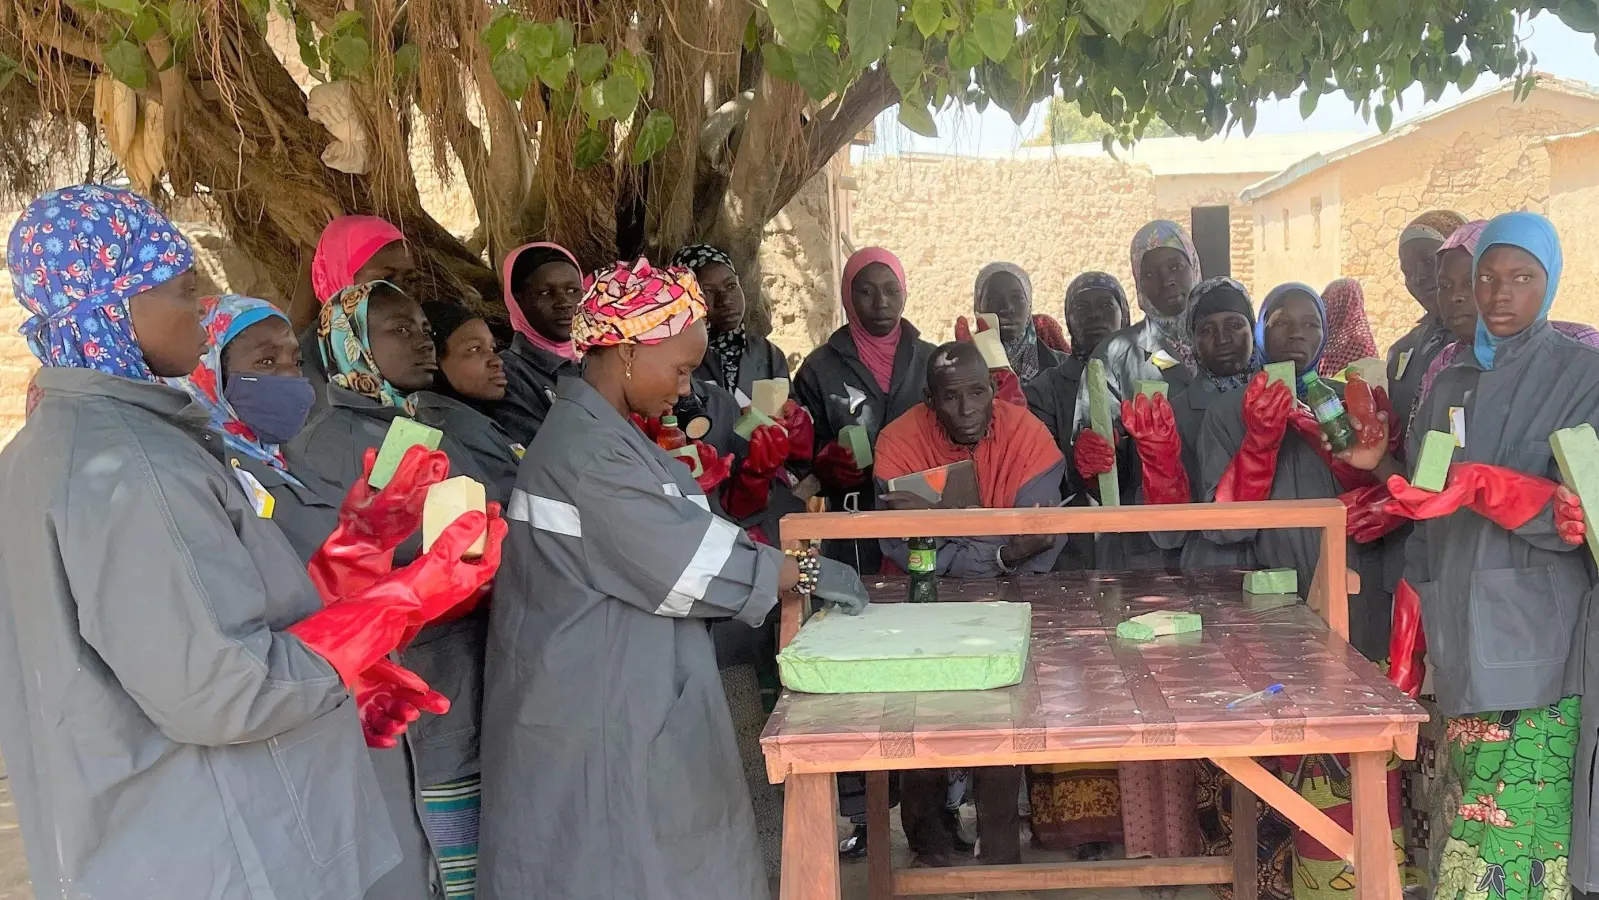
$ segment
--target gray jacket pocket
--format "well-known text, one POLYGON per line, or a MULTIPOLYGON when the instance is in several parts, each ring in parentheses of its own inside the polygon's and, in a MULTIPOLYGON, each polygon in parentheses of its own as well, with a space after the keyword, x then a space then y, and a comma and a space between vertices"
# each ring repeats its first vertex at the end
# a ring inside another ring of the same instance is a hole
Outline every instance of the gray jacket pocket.
POLYGON ((1563 664, 1570 647, 1579 597, 1562 598, 1557 592, 1553 568, 1545 566, 1525 569, 1486 569, 1473 572, 1470 583, 1470 609, 1472 637, 1478 663, 1487 669, 1513 669, 1563 664))
POLYGON ((356 847, 361 835, 362 805, 351 803, 352 775, 370 766, 355 717, 335 710, 295 730, 270 739, 267 744, 286 791, 301 834, 315 863, 324 866, 356 847))

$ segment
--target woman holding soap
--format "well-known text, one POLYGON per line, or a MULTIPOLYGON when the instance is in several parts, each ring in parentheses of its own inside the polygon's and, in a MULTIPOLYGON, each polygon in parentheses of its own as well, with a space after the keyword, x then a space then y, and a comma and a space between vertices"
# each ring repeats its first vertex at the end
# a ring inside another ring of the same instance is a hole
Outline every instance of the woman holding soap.
MULTIPOLYGON (((1510 213, 1491 220, 1478 239, 1474 257, 1474 295, 1479 318, 1470 353, 1439 374, 1417 415, 1409 442, 1417 482, 1446 465, 1448 478, 1436 494, 1413 486, 1400 476, 1389 478, 1390 512, 1418 521, 1408 541, 1402 593, 1414 592, 1419 603, 1439 708, 1449 719, 1450 752, 1464 777, 1464 797, 1444 847, 1436 898, 1468 896, 1485 884, 1504 887, 1506 897, 1567 897, 1572 889, 1599 889, 1599 838, 1591 827, 1595 730, 1581 714, 1591 667, 1583 663, 1586 617, 1595 582, 1593 561, 1583 549, 1583 512, 1575 494, 1562 487, 1549 436, 1577 425, 1599 423, 1599 352, 1556 331, 1546 320, 1559 284, 1563 261, 1558 237, 1551 223, 1534 213, 1510 213), (1453 460, 1422 449, 1423 442, 1453 450, 1453 460), (1423 441, 1433 430, 1445 437, 1423 441)), ((1356 458, 1351 462, 1376 467, 1378 460, 1356 458)))
MULTIPOLYGON (((396 866, 401 854, 381 803, 361 723, 377 724, 367 701, 381 678, 415 684, 414 676, 384 659, 409 633, 475 593, 493 573, 498 556, 463 565, 459 555, 488 524, 481 514, 457 524, 438 549, 405 569, 354 584, 335 559, 312 574, 225 459, 239 448, 207 428, 208 414, 165 380, 191 376, 209 345, 188 242, 148 200, 124 190, 85 184, 52 192, 29 205, 12 231, 8 251, 17 299, 30 315, 22 330, 40 361, 40 401, 29 421, 0 456, 7 532, 1 570, 0 663, 15 686, 0 703, 0 733, 35 884, 92 896, 155 896, 202 886, 211 896, 358 897, 396 866)), ((412 495, 370 493, 364 500, 403 516, 412 495)))
POLYGON ((417 420, 440 430, 468 453, 485 479, 489 499, 503 504, 508 500, 524 450, 491 416, 505 397, 508 381, 500 354, 496 352, 494 336, 483 318, 457 304, 435 301, 421 304, 434 341, 438 367, 429 388, 412 395, 417 420))
MULTIPOLYGON (((1020 266, 1009 262, 991 262, 979 270, 974 287, 974 311, 979 315, 992 315, 998 320, 1000 340, 1010 369, 1024 387, 1044 371, 1060 364, 1070 357, 1050 344, 1065 345, 1064 339, 1059 333, 1059 325, 1047 316, 1033 314, 1033 298, 1030 278, 1020 266)), ((963 316, 956 323, 957 340, 969 340, 970 326, 963 316)))
POLYGON ((1399 263, 1406 288, 1423 312, 1414 327, 1389 347, 1387 380, 1397 427, 1402 428, 1409 420, 1416 403, 1421 382, 1430 364, 1449 342, 1449 332, 1438 312, 1438 275, 1439 251, 1444 241, 1467 221, 1460 214, 1445 210, 1434 210, 1422 214, 1409 223, 1401 233, 1398 244, 1399 263))
POLYGON ((749 331, 745 325, 746 297, 731 256, 709 244, 700 243, 683 247, 672 257, 671 264, 689 269, 696 276, 707 305, 708 346, 706 356, 696 371, 696 378, 713 383, 734 394, 744 408, 750 405, 755 380, 789 379, 789 369, 783 352, 767 338, 749 331))
POLYGON ((552 242, 533 242, 514 249, 504 259, 501 266, 503 300, 515 333, 502 358, 508 382, 505 397, 496 405, 494 416, 514 442, 528 447, 552 406, 556 384, 562 376, 578 374, 580 357, 571 344, 571 320, 584 294, 585 280, 575 256, 565 248, 552 242))
MULTIPOLYGON (((376 216, 350 215, 336 217, 324 228, 313 254, 310 270, 310 298, 305 295, 306 284, 302 283, 291 308, 295 320, 303 321, 299 311, 310 305, 317 309, 340 291, 358 284, 381 280, 400 286, 407 284, 416 267, 402 232, 386 220, 376 216)), ((317 347, 315 318, 312 314, 312 324, 300 333, 301 350, 307 374, 319 389, 327 375, 321 368, 317 347)))
MULTIPOLYGON (((301 480, 325 495, 342 495, 366 476, 365 457, 381 445, 396 421, 416 415, 412 395, 431 386, 438 368, 431 330, 419 303, 390 283, 373 282, 344 289, 323 305, 317 326, 319 358, 329 378, 325 404, 285 448, 289 467, 301 480)), ((486 611, 465 610, 452 620, 424 629, 400 655, 400 660, 450 701, 449 713, 417 722, 399 749, 378 753, 379 775, 391 813, 397 820, 409 810, 422 809, 429 845, 420 856, 408 850, 406 865, 419 864, 423 870, 437 863, 447 887, 460 892, 472 883, 478 795, 478 748, 486 611)), ((466 475, 493 489, 473 455, 447 434, 438 442, 448 459, 451 476, 466 475)), ((420 535, 399 546, 395 558, 403 562, 420 550, 420 535)))
POLYGON ((600 270, 573 324, 574 343, 586 359, 582 377, 561 380, 557 400, 520 473, 509 511, 513 524, 505 573, 491 609, 483 754, 486 800, 480 895, 483 900, 595 897, 736 900, 765 896, 768 889, 731 720, 706 620, 728 619, 758 628, 773 611, 778 592, 796 587, 857 613, 865 606, 865 591, 849 567, 755 543, 739 527, 714 515, 689 469, 647 438, 630 419, 663 416, 685 394, 706 349, 705 306, 692 274, 682 268, 655 269, 644 259, 600 270))

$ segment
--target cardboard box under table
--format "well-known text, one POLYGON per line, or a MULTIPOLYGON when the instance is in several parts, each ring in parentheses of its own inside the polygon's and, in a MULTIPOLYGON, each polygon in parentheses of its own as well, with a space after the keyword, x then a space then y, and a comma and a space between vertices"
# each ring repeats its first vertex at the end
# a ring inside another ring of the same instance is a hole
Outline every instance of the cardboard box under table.
MULTIPOLYGON (((1321 567, 1313 581, 1310 604, 1265 602, 1242 591, 1243 569, 1202 569, 1177 572, 1076 572, 982 581, 940 580, 940 600, 1005 600, 1032 604, 1031 652, 1020 684, 990 691, 827 695, 784 692, 761 738, 770 780, 785 785, 781 900, 839 900, 836 774, 867 772, 869 897, 878 900, 899 896, 1106 887, 1234 883, 1239 900, 1256 899, 1256 803, 1263 800, 1353 865, 1362 900, 1399 900, 1399 880, 1387 817, 1386 770, 1390 752, 1413 759, 1418 728, 1427 715, 1348 644, 1344 506, 1331 500, 1104 508, 957 510, 803 514, 784 517, 780 532, 787 547, 808 540, 1293 527, 1321 529, 1321 567), (894 870, 890 856, 888 774, 898 770, 1208 758, 1233 777, 1234 857, 1150 859, 894 870), (1354 828, 1346 830, 1257 763, 1255 757, 1322 753, 1351 754, 1354 828), (1116 639, 1115 626, 1130 616, 1163 609, 1199 613, 1202 631, 1139 643, 1116 639), (1226 703, 1278 682, 1284 692, 1227 710, 1226 703)), ((802 597, 782 597, 781 644, 792 640, 806 612, 802 597)), ((875 603, 904 600, 905 581, 866 576, 875 603)))

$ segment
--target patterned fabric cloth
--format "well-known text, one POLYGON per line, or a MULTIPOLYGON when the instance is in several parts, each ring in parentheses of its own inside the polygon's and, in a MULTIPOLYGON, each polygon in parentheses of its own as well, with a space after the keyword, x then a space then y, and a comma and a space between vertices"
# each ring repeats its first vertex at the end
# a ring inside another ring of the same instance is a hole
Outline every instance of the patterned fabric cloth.
POLYGON ((1042 848, 1059 851, 1087 851, 1095 844, 1111 845, 1123 842, 1120 787, 1117 768, 1113 765, 1090 763, 1032 766, 1027 769, 1028 795, 1031 807, 1031 827, 1034 843, 1042 848))
POLYGON ((1438 252, 1440 256, 1445 252, 1454 249, 1465 249, 1474 256, 1480 236, 1489 222, 1485 218, 1466 223, 1449 235, 1444 241, 1438 252))
POLYGON ((1198 855, 1201 844, 1195 800, 1196 789, 1194 760, 1177 761, 1123 762, 1118 764, 1122 804, 1122 824, 1127 858, 1152 858, 1186 857, 1198 855))
POLYGON ((331 383, 362 395, 383 404, 401 409, 410 415, 412 408, 406 395, 383 378, 372 355, 369 343, 368 318, 371 293, 380 284, 399 290, 386 282, 370 282, 341 290, 323 304, 319 316, 317 333, 322 359, 331 383))
POLYGON ((1003 343, 1012 370, 1023 383, 1030 381, 1040 370, 1038 346, 1038 335, 1030 314, 1033 298, 1033 291, 1030 278, 1021 267, 1009 262, 991 262, 981 268, 976 278, 974 288, 974 311, 983 312, 983 293, 988 283, 994 276, 1002 273, 1011 275, 1019 282, 1026 297, 1029 312, 1028 321, 1023 333, 1015 341, 1003 343))
MULTIPOLYGON (((1348 759, 1345 755, 1320 755, 1280 758, 1281 776, 1297 793, 1344 827, 1350 827, 1353 821, 1352 790, 1348 759)), ((1295 829, 1292 835, 1293 897, 1298 900, 1354 900, 1359 896, 1352 866, 1305 832, 1295 829)), ((1398 756, 1391 756, 1387 773, 1386 799, 1396 860, 1403 860, 1405 848, 1401 802, 1401 776, 1398 756)))
POLYGON ((1341 372, 1351 363, 1362 358, 1374 358, 1378 355, 1375 339, 1365 312, 1363 290, 1357 279, 1341 278, 1330 283, 1322 293, 1327 313, 1327 345, 1317 371, 1321 376, 1332 376, 1341 372))
POLYGON ((572 331, 574 346, 580 354, 592 348, 630 344, 656 344, 682 332, 706 316, 707 310, 697 281, 690 270, 680 267, 655 270, 645 257, 631 264, 623 262, 596 271, 583 303, 573 320, 572 331))
MULTIPOLYGON (((1130 323, 1130 310, 1126 294, 1119 280, 1109 273, 1098 271, 1087 271, 1078 275, 1069 285, 1065 293, 1065 303, 1063 313, 1069 333, 1072 320, 1071 309, 1074 302, 1088 291, 1097 289, 1107 291, 1113 295, 1122 310, 1121 328, 1130 323)), ((1087 360, 1095 348, 1072 332, 1071 337, 1071 354, 1078 359, 1087 360)))
MULTIPOLYGON (((1250 307, 1247 289, 1239 282, 1227 276, 1219 276, 1199 282, 1190 293, 1186 327, 1190 334, 1197 333, 1200 318, 1232 307, 1249 321, 1251 329, 1255 327, 1254 310, 1250 307), (1232 293, 1214 294, 1220 288, 1232 293), (1204 302, 1210 297, 1212 302, 1204 302)), ((1196 351, 1195 365, 1198 372, 1205 375, 1221 394, 1245 387, 1260 367, 1259 354, 1252 355, 1244 371, 1234 375, 1216 375, 1208 372, 1196 351)))
POLYGON ((732 259, 727 253, 711 245, 703 243, 696 243, 681 248, 671 258, 670 265, 687 268, 697 273, 703 268, 714 263, 723 265, 730 269, 736 269, 732 259))
POLYGON ((1161 315, 1143 294, 1138 276, 1143 257, 1154 250, 1162 248, 1177 249, 1185 255, 1194 271, 1196 282, 1200 274, 1198 254, 1186 230, 1171 220, 1156 220, 1147 224, 1136 233, 1131 244, 1130 262, 1135 286, 1139 293, 1138 301, 1147 321, 1155 328, 1162 340, 1191 373, 1196 371, 1191 344, 1191 337, 1186 328, 1186 316, 1180 313, 1172 316, 1161 315))
POLYGON ((337 217, 327 225, 319 238, 312 260, 311 277, 314 295, 324 304, 341 290, 354 286, 357 273, 377 252, 390 244, 404 241, 404 235, 393 225, 380 217, 354 215, 337 217))
POLYGON ((421 789, 423 825, 431 840, 444 882, 444 896, 450 900, 471 900, 475 897, 481 802, 481 776, 475 776, 421 789))
POLYGON ((1454 767, 1461 773, 1463 797, 1443 850, 1440 880, 1432 896, 1437 900, 1568 900, 1573 894, 1567 874, 1573 803, 1573 765, 1578 741, 1580 697, 1570 696, 1543 708, 1453 718, 1448 721, 1448 743, 1454 767))
POLYGON ((46 366, 86 368, 136 380, 154 381, 131 328, 128 300, 188 271, 194 263, 191 247, 177 228, 145 198, 128 190, 92 185, 78 185, 47 193, 30 204, 12 229, 6 253, 16 298, 31 315, 20 329, 34 355, 46 366))
POLYGON ((193 373, 188 377, 169 380, 172 384, 185 390, 210 414, 210 429, 221 434, 227 447, 233 452, 265 463, 280 471, 286 479, 299 483, 290 475, 278 444, 262 444, 253 431, 238 417, 223 391, 222 358, 227 344, 252 325, 269 318, 279 318, 288 323, 288 318, 267 301, 231 294, 225 296, 203 298, 202 303, 205 311, 203 323, 209 338, 206 351, 193 373))
POLYGON ((1464 216, 1449 210, 1434 210, 1422 214, 1411 221, 1402 232, 1399 241, 1400 246, 1415 240, 1430 240, 1443 241, 1466 222, 1464 216))
MULTIPOLYGON (((1438 375, 1447 367, 1460 359, 1469 349, 1469 345, 1456 341, 1445 347, 1433 360, 1425 374, 1412 411, 1412 423, 1416 410, 1420 409, 1423 401, 1430 392, 1438 375)), ((1550 326, 1557 331, 1573 339, 1592 347, 1599 348, 1599 330, 1586 324, 1566 321, 1550 321, 1550 326)))
MULTIPOLYGON (((1257 894, 1260 900, 1293 900, 1292 866, 1293 828, 1271 805, 1260 800, 1257 804, 1257 894)), ((1233 833, 1232 792, 1235 782, 1230 776, 1209 760, 1197 760, 1195 764, 1198 813, 1203 855, 1229 857, 1233 854, 1233 833)), ((1212 885, 1212 891, 1224 900, 1231 900, 1234 895, 1233 885, 1212 885)), ((1278 775, 1277 761, 1271 757, 1258 760, 1268 771, 1278 775)))
POLYGON ((732 331, 717 333, 710 338, 710 346, 716 356, 725 384, 737 387, 742 358, 746 347, 746 333, 742 327, 732 331))

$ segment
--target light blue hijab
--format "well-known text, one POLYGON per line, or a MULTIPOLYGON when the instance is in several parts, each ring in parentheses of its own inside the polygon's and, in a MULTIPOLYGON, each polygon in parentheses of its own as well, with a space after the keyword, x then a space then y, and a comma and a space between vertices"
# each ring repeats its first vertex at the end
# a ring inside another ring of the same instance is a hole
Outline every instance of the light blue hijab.
MULTIPOLYGON (((1305 283, 1289 282, 1276 287, 1269 292, 1261 303, 1255 324, 1255 360, 1257 368, 1273 361, 1267 358, 1265 337, 1268 319, 1272 311, 1290 293, 1296 291, 1305 293, 1312 299, 1320 317, 1322 328, 1322 339, 1303 372, 1316 372, 1327 346, 1329 338, 1326 305, 1319 291, 1305 283)), ((1305 384, 1296 378, 1296 392, 1302 396, 1305 392, 1305 384)))
MULTIPOLYGON (((1556 228, 1545 217, 1531 212, 1512 212, 1495 217, 1487 225, 1478 240, 1473 267, 1473 278, 1475 284, 1476 268, 1485 253, 1495 245, 1507 245, 1522 249, 1537 259, 1547 273, 1547 288, 1536 321, 1546 320, 1555 298, 1563 267, 1563 257, 1556 228)), ((1484 370, 1493 369, 1497 346, 1506 338, 1492 336, 1479 316, 1473 350, 1475 357, 1484 370)))

